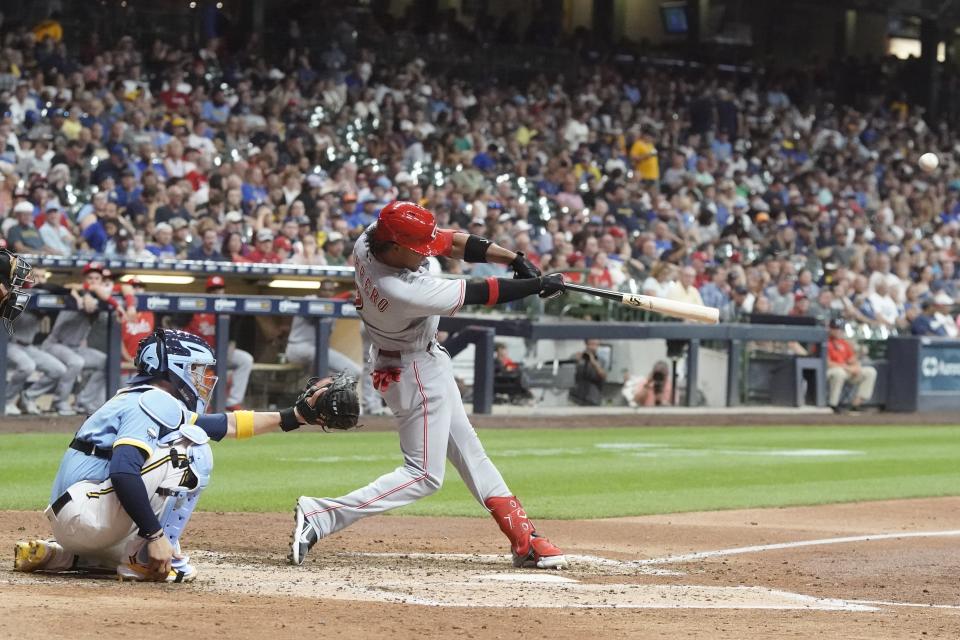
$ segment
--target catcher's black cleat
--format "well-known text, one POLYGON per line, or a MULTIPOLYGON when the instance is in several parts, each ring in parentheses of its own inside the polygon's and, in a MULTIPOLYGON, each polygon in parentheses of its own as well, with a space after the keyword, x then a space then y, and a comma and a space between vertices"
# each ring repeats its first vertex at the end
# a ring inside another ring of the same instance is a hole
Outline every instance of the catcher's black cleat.
POLYGON ((315 545, 319 538, 315 528, 305 519, 303 509, 299 506, 299 500, 294 510, 295 518, 295 525, 291 539, 291 549, 288 559, 291 564, 296 565, 301 565, 310 549, 315 545))

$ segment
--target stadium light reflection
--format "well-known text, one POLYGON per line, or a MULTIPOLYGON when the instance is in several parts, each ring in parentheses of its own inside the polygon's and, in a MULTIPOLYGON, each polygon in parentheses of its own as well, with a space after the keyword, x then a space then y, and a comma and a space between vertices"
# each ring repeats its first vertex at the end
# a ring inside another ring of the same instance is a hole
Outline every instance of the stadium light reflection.
POLYGON ((180 285, 191 284, 197 279, 192 276, 154 274, 138 274, 136 275, 125 275, 120 278, 120 282, 126 282, 134 278, 139 280, 145 284, 159 284, 180 285))
POLYGON ((301 280, 275 279, 269 282, 268 287, 273 288, 300 289, 319 289, 321 285, 320 281, 312 280, 301 280))

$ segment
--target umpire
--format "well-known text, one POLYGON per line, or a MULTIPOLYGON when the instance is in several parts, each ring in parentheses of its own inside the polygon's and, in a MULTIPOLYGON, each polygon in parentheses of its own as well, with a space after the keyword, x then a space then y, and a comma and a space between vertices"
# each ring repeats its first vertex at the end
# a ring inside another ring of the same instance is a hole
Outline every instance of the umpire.
POLYGON ((12 334, 15 321, 24 311, 31 295, 24 289, 32 285, 32 267, 27 261, 18 255, 7 250, 5 241, 0 240, 0 282, 0 318, 10 334, 12 334))

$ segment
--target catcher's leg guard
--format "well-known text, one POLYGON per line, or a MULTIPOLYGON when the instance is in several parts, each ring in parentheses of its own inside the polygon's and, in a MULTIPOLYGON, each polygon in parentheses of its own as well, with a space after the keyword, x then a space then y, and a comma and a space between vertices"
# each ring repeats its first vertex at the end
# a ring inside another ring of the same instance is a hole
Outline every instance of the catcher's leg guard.
POLYGON ((510 540, 513 562, 515 567, 561 568, 567 565, 565 557, 560 549, 538 534, 533 524, 528 518, 524 509, 515 496, 509 497, 493 497, 486 500, 485 505, 490 511, 504 535, 510 540))
MULTIPOLYGON (((165 506, 167 511, 161 519, 162 526, 171 543, 179 552, 180 538, 195 508, 203 489, 198 489, 193 491, 182 493, 170 499, 165 506)), ((179 564, 186 565, 189 557, 184 556, 180 560, 174 559, 174 568, 179 564)))
MULTIPOLYGON (((164 492, 168 495, 159 518, 163 529, 172 544, 177 547, 181 536, 196 506, 198 499, 209 482, 213 467, 212 450, 206 440, 199 444, 195 442, 187 447, 186 456, 189 473, 184 473, 184 481, 179 488, 159 489, 158 493, 164 492)), ((185 432, 183 426, 180 431, 185 432)), ((198 436, 198 440, 203 438, 198 436)))

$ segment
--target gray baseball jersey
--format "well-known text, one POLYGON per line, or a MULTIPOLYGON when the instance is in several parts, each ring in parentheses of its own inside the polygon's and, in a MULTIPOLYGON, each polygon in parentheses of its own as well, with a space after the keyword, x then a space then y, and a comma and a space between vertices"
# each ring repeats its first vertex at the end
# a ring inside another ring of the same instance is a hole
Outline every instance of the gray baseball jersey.
POLYGON ((356 306, 375 346, 390 351, 424 351, 435 337, 441 315, 454 316, 464 304, 465 281, 439 278, 430 274, 426 265, 421 266, 416 272, 388 266, 371 256, 365 233, 355 244, 355 280, 358 292, 356 306))
POLYGON ((295 316, 292 321, 288 339, 288 345, 302 346, 307 344, 311 347, 315 344, 316 338, 316 330, 317 320, 314 318, 307 318, 299 316, 295 316))
POLYGON ((58 316, 44 344, 60 344, 71 347, 79 347, 87 337, 99 313, 89 314, 78 311, 61 311, 58 316))
POLYGON ((26 312, 19 317, 15 326, 14 341, 22 345, 32 345, 40 327, 41 317, 32 312, 26 312))

